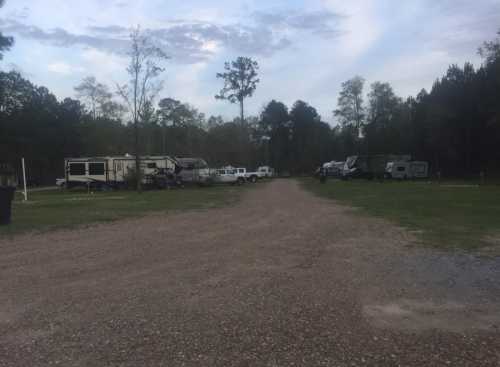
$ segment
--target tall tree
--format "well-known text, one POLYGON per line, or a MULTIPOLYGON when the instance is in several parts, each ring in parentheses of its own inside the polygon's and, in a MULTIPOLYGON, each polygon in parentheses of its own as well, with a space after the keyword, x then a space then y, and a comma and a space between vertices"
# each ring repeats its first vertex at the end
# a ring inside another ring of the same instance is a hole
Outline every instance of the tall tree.
POLYGON ((244 123, 244 99, 252 96, 260 80, 257 76, 259 67, 257 62, 247 57, 239 57, 234 61, 225 63, 224 69, 225 71, 221 73, 217 73, 216 77, 224 80, 224 86, 215 98, 218 99, 228 100, 232 103, 239 103, 240 109, 240 115, 241 123, 244 123))
POLYGON ((134 143, 136 186, 137 191, 140 192, 142 188, 141 181, 140 156, 141 152, 139 144, 139 124, 149 117, 150 109, 163 84, 159 79, 160 75, 166 70, 160 65, 169 58, 160 48, 153 44, 152 40, 137 27, 132 32, 130 36, 131 42, 131 49, 129 52, 130 62, 127 71, 130 77, 129 83, 121 86, 117 85, 118 93, 128 106, 134 126, 134 143))
POLYGON ((180 127, 186 125, 189 120, 193 118, 193 112, 188 105, 181 102, 175 99, 171 98, 164 98, 159 101, 158 106, 158 114, 162 125, 166 126, 170 124, 175 127, 180 127))
POLYGON ((87 106, 94 120, 95 120, 102 114, 106 113, 106 106, 111 103, 112 93, 110 93, 108 87, 101 83, 97 82, 96 78, 92 76, 87 76, 89 77, 84 78, 81 83, 74 87, 75 92, 78 99, 82 99, 87 106))
POLYGON ((267 104, 261 114, 259 124, 263 134, 267 135, 270 139, 267 144, 266 149, 267 158, 272 166, 279 172, 290 171, 291 169, 291 145, 290 145, 292 129, 290 118, 287 107, 284 103, 273 100, 267 104))
POLYGON ((399 103, 401 103, 401 99, 395 95, 393 89, 389 83, 375 82, 371 85, 371 90, 369 94, 369 111, 368 122, 371 124, 386 124, 391 120, 394 115, 394 112, 399 103))
POLYGON ((482 56, 486 61, 487 65, 490 65, 500 60, 500 29, 497 33, 498 37, 494 40, 492 41, 484 42, 482 47, 480 47, 478 51, 481 57, 482 56))
MULTIPOLYGON (((12 45, 14 41, 12 37, 6 36, 4 36, 0 31, 0 60, 4 59, 3 58, 3 53, 4 51, 8 51, 12 45)), ((0 0, 0 8, 4 6, 5 0, 0 0)))
POLYGON ((198 112, 198 110, 190 105, 172 98, 164 98, 159 101, 157 110, 158 120, 162 130, 162 151, 166 154, 167 150, 167 132, 172 133, 168 140, 172 140, 174 146, 168 148, 172 152, 179 152, 179 143, 184 144, 187 149, 183 152, 193 152, 193 147, 194 143, 192 138, 196 138, 196 134, 193 135, 194 127, 201 128, 204 123, 204 115, 198 112), (175 143, 173 140, 177 140, 175 143))
POLYGON ((321 122, 321 118, 315 108, 300 100, 295 103, 290 111, 291 127, 291 155, 293 158, 293 168, 296 173, 304 174, 312 171, 314 167, 328 159, 325 152, 328 147, 329 134, 331 130, 328 124, 321 122))
POLYGON ((363 102, 363 89, 365 80, 361 76, 356 76, 342 83, 342 88, 337 102, 338 108, 334 111, 334 115, 339 119, 342 127, 351 126, 355 127, 358 136, 360 136, 365 116, 363 102))

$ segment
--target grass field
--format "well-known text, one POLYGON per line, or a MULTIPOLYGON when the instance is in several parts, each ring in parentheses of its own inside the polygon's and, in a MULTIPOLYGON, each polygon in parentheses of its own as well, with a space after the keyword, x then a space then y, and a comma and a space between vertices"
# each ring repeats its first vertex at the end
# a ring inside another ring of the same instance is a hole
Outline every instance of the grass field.
POLYGON ((321 196, 333 199, 351 206, 360 208, 362 213, 386 218, 404 227, 418 231, 424 244, 442 248, 451 248, 474 249, 490 245, 500 245, 500 186, 496 185, 485 186, 457 182, 449 183, 406 182, 350 181, 329 181, 323 185, 317 180, 311 179, 304 179, 302 183, 308 189, 321 196))
POLYGON ((89 194, 85 192, 56 190, 30 193, 28 202, 22 202, 20 194, 16 194, 12 209, 12 223, 8 226, 0 226, 0 235, 11 235, 36 230, 49 230, 59 228, 64 228, 92 223, 112 221, 122 218, 137 216, 145 213, 178 210, 213 208, 231 204, 237 200, 243 192, 253 185, 245 185, 240 187, 232 186, 218 186, 206 188, 195 187, 176 190, 146 191, 140 194, 130 191, 100 192, 89 194))

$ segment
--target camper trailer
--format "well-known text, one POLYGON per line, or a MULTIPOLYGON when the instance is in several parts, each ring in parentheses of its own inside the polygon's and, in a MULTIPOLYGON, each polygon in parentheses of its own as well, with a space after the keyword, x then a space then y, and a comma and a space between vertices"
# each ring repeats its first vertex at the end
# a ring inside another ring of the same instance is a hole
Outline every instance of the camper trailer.
POLYGON ((388 162, 386 166, 386 172, 385 177, 395 179, 409 179, 428 178, 428 163, 421 161, 395 161, 393 162, 388 162))
POLYGON ((357 156, 351 156, 347 158, 342 173, 342 179, 359 178, 364 178, 371 179, 377 177, 383 177, 386 173, 386 167, 388 162, 395 161, 399 161, 406 162, 411 161, 411 155, 361 155, 357 156))
MULTIPOLYGON (((103 157, 71 158, 65 159, 65 179, 64 186, 68 188, 79 186, 88 186, 100 189, 125 187, 129 178, 135 173, 135 157, 128 155, 123 156, 103 157)), ((159 169, 175 171, 176 165, 176 160, 168 156, 143 156, 140 162, 142 174, 142 179, 144 184, 149 183, 151 176, 155 174, 159 169)))

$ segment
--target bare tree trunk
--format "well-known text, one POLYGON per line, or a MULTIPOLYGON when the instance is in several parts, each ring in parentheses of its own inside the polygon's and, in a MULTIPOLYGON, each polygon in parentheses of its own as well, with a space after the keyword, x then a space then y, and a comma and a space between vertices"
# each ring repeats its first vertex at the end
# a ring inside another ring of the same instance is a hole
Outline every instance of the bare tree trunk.
POLYGON ((140 166, 140 162, 139 141, 139 130, 137 118, 134 123, 135 143, 134 141, 135 147, 135 160, 136 182, 136 189, 139 194, 142 190, 142 176, 140 166))
POLYGON ((166 155, 166 127, 167 129, 166 125, 162 127, 162 149, 163 155, 166 155))
POLYGON ((139 55, 135 54, 134 75, 134 121, 135 143, 135 157, 136 179, 136 189, 138 193, 142 193, 142 178, 140 166, 139 138, 138 113, 138 98, 139 76, 140 68, 138 60, 139 55))
POLYGON ((244 103, 242 98, 240 101, 240 123, 243 124, 244 122, 244 103))

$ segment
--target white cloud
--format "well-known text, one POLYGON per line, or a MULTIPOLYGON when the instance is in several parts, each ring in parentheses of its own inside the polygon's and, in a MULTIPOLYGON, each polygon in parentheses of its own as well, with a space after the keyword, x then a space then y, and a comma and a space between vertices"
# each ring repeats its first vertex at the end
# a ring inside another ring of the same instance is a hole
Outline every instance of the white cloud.
POLYGON ((494 38, 500 15, 499 0, 357 0, 316 0, 300 1, 278 0, 247 0, 243 2, 224 0, 187 0, 166 5, 164 0, 135 0, 121 6, 122 0, 91 0, 80 2, 61 0, 10 0, 2 10, 2 32, 16 37, 16 44, 12 51, 5 54, 5 64, 12 62, 33 75, 31 79, 57 92, 59 96, 69 96, 83 76, 92 75, 113 89, 116 82, 125 83, 128 79, 126 72, 128 59, 115 50, 127 48, 128 28, 140 23, 143 29, 150 29, 169 47, 167 51, 172 58, 167 64, 165 95, 191 103, 204 112, 236 115, 238 107, 213 99, 220 86, 220 81, 216 80, 215 73, 221 70, 224 62, 241 55, 254 57, 259 61, 261 82, 253 98, 248 101, 247 112, 257 114, 263 103, 275 98, 290 104, 300 98, 317 107, 324 118, 331 119, 341 82, 357 74, 364 76, 368 84, 376 80, 389 81, 402 97, 416 93, 423 87, 429 88, 433 80, 441 76, 451 63, 462 64, 466 61, 479 62, 476 51, 481 42, 494 38), (59 9, 56 14, 49 9, 59 9))
POLYGON ((85 68, 78 66, 76 66, 70 65, 62 61, 56 61, 58 62, 54 62, 47 65, 47 68, 50 72, 63 75, 70 75, 85 72, 85 68))
POLYGON ((113 87, 116 82, 121 83, 125 81, 126 77, 126 69, 128 65, 128 60, 126 56, 120 56, 106 52, 91 48, 82 51, 81 56, 84 64, 89 71, 89 74, 95 76, 98 80, 107 84, 113 87))
POLYGON ((168 67, 164 76, 165 82, 165 87, 161 94, 164 97, 171 97, 191 104, 198 108, 203 112, 210 108, 214 101, 215 89, 211 95, 207 89, 207 85, 202 84, 202 76, 205 72, 207 65, 206 63, 201 62, 199 63, 168 67))
POLYGON ((336 11, 346 16, 341 23, 340 31, 344 32, 336 44, 336 52, 346 63, 355 61, 359 57, 360 57, 372 47, 382 35, 384 30, 384 20, 379 18, 377 11, 377 6, 378 2, 369 0, 367 1, 357 1, 325 0, 325 5, 332 11, 336 11))

